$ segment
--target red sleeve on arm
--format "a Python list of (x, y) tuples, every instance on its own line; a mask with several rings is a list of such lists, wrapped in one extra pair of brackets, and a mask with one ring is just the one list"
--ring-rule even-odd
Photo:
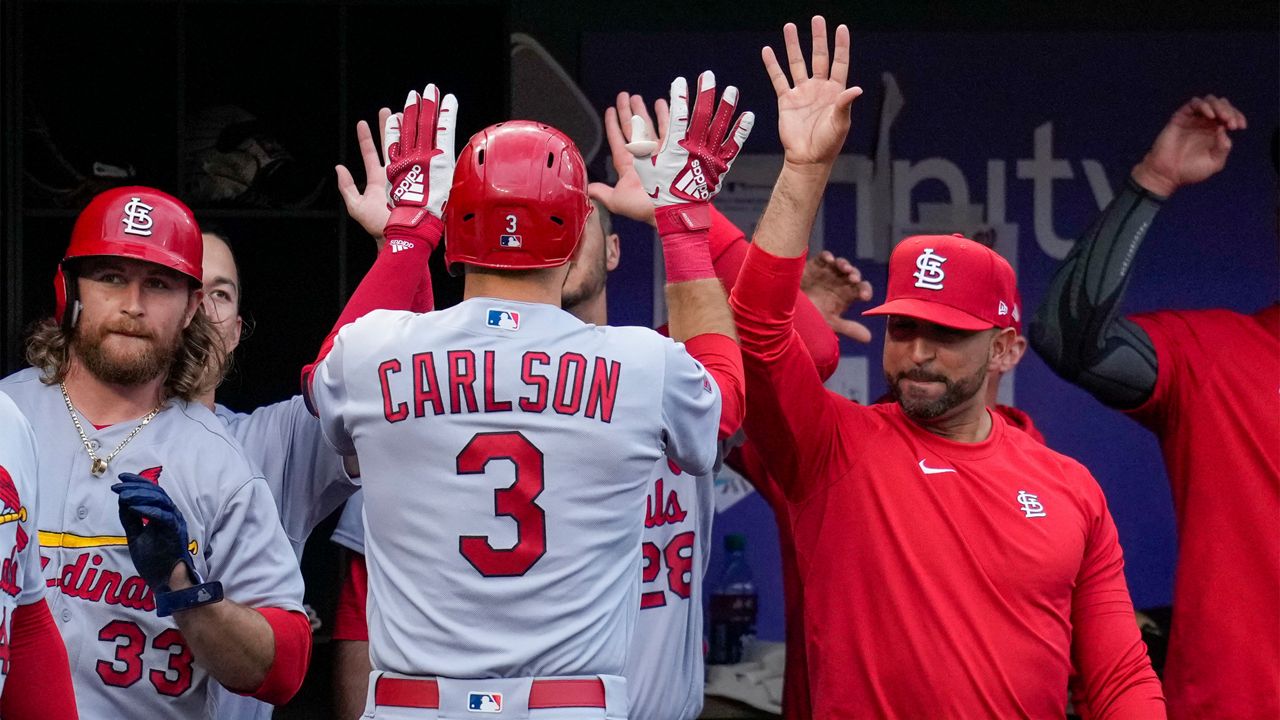
[(304, 613), (276, 608), (255, 608), (267, 621), (271, 627), (275, 643), (275, 654), (271, 665), (261, 685), (251, 693), (241, 693), (273, 705), (284, 705), (294, 696), (303, 683), (309, 663), (312, 641), (310, 622)]
[(16, 607), (10, 619), (9, 670), (3, 695), (0, 699), (0, 716), (8, 720), (74, 720), (78, 717), (66, 649), (45, 600)]
[(333, 640), (358, 641), (368, 641), (368, 629), (366, 613), (367, 601), (367, 570), (365, 556), (359, 553), (351, 552), (347, 576), (340, 589), (335, 616)]
[(702, 364), (714, 378), (721, 393), (722, 405), (719, 438), (724, 439), (731, 437), (741, 426), (745, 409), (743, 360), (738, 345), (729, 337), (715, 333), (705, 333), (689, 339), (685, 345), (690, 354)]
[[(795, 328), (813, 360), (820, 376), (824, 381), (833, 374), (839, 362), (840, 350), (838, 338), (819, 311), (802, 291), (796, 290), (794, 305), (794, 318)], [(712, 257), (716, 273), (727, 291), (733, 291), (750, 245), (741, 231), (712, 205), (709, 235)]]
[(802, 499), (811, 489), (824, 482), (826, 469), (840, 455), (853, 450), (835, 437), (840, 427), (854, 420), (838, 409), (836, 400), (824, 388), (813, 361), (794, 328), (795, 297), (805, 263), (804, 257), (784, 258), (773, 256), (752, 244), (742, 267), (741, 279), (730, 296), (743, 356), (748, 402), (744, 428), (749, 439), (756, 444), (770, 474), (792, 502)]
[(310, 410), (310, 383), (315, 367), (327, 356), (339, 331), (344, 327), (376, 309), (409, 310), (421, 304), (421, 296), (431, 297), (432, 290), (427, 267), (430, 255), (442, 236), (444, 223), (433, 216), (428, 216), (414, 235), (390, 231), (374, 263), (356, 288), (330, 332), (323, 341), (316, 360), (302, 369), (302, 390)]
[(1165, 703), (1160, 683), (1152, 668), (1136, 622), (1131, 599), (1123, 573), (1123, 558), (1115, 525), (1098, 488), (1098, 511), (1086, 540), (1085, 554), (1073, 594), (1071, 615), (1073, 664), (1079, 674), (1079, 684), (1085, 699), (1083, 710), (1085, 719), (1134, 720), (1162, 719), (1166, 717)]

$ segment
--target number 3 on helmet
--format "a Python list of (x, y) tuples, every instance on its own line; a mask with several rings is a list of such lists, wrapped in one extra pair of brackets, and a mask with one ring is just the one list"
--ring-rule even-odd
[(568, 262), (576, 249), (592, 207), (588, 199), (585, 163), (575, 145), (566, 135), (551, 126), (531, 121), (509, 121), (488, 127), (472, 137), (459, 156), (445, 213), (445, 260), (452, 272), (458, 263), (496, 269), (531, 269), (555, 267)]

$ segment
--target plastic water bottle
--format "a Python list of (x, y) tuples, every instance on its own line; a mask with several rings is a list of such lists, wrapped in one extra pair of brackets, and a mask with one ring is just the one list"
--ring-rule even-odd
[(758, 597), (751, 570), (745, 555), (745, 536), (737, 533), (725, 536), (726, 561), (717, 586), (710, 597), (709, 620), (709, 652), (707, 660), (708, 664), (732, 664), (742, 662), (745, 648), (754, 640), (756, 629)]

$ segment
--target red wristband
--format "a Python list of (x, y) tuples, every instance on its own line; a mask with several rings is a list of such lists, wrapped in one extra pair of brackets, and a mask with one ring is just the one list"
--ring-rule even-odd
[[(415, 241), (420, 241), (425, 245), (426, 255), (430, 255), (443, 236), (444, 225), (442, 220), (429, 212), (425, 207), (415, 207), (403, 206), (392, 209), (390, 217), (384, 228), (384, 236), (388, 242), (387, 246), (393, 253), (405, 249), (412, 249)], [(398, 245), (392, 241), (403, 243), (409, 243), (407, 247), (403, 245)]]
[(675, 283), (716, 278), (714, 267), (711, 259), (709, 231), (711, 224), (710, 205), (705, 203), (685, 203), (656, 208), (655, 216), (662, 244), (667, 283)]

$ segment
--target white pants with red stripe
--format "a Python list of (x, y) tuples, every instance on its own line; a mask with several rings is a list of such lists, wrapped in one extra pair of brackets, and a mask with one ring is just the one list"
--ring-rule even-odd
[(505, 678), (481, 679), (424, 678), (379, 671), (370, 674), (369, 692), (363, 719), (390, 720), (566, 720), (628, 720), (627, 682), (624, 677), (607, 675), (543, 678)]

